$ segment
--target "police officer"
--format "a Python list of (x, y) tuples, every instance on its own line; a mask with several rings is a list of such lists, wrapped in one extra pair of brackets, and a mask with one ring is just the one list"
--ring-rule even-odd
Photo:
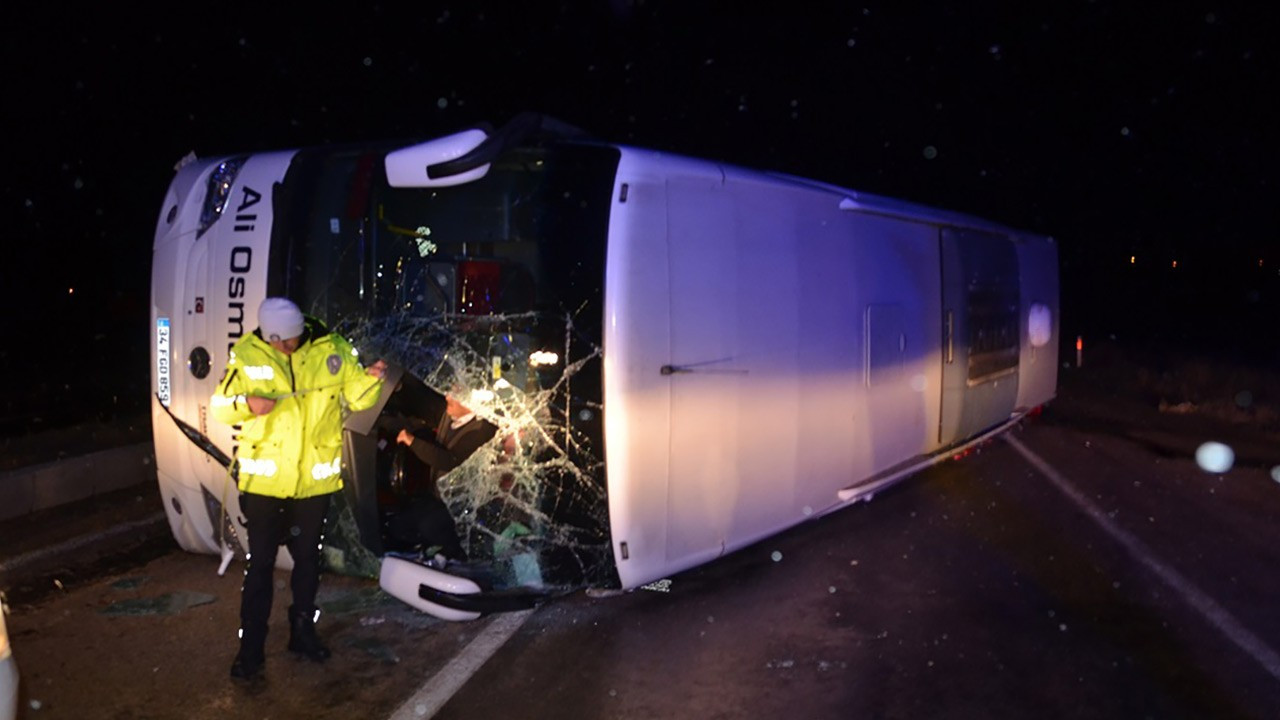
[(251, 680), (261, 677), (265, 660), (264, 647), (273, 593), (273, 572), (278, 546), (285, 543), (292, 557), (289, 650), (320, 663), (331, 654), (315, 633), (322, 533), (331, 495), (341, 489), (342, 403), (355, 412), (375, 405), (381, 391), (385, 365), (380, 359), (365, 370), (350, 342), (328, 331), (318, 319), (304, 315), (291, 300), (277, 297), (264, 300), (258, 311), (259, 328), (239, 340), (231, 350), (225, 374), (211, 399), (212, 414), (221, 422), (241, 426), (235, 469), (249, 545), (241, 603), (240, 647), (230, 670), (232, 678)]

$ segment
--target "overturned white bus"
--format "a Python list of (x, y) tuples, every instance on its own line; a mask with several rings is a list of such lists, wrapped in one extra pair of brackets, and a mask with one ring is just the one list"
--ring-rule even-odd
[[(244, 551), (234, 480), (235, 430), (208, 421), (208, 401), (236, 339), (255, 328), (255, 308), (268, 295), (284, 295), (352, 340), (364, 356), (392, 362), (397, 378), (375, 409), (349, 417), (344, 450), (345, 488), (324, 550), (332, 568), (378, 575), (386, 591), (441, 618), (466, 619), (583, 585), (634, 588), (702, 563), (859, 499), (1006, 427), (1056, 395), (1058, 332), (1058, 256), (1052, 240), (979, 219), (791, 177), (604, 142), (543, 116), (524, 115), (496, 131), (478, 127), (423, 142), (328, 147), (183, 160), (168, 191), (156, 230), (152, 286), (153, 420), (159, 480), (173, 534), (183, 549), (231, 557)], [(438, 420), (445, 392), (466, 394), (467, 405), (498, 429), (488, 443), (429, 489), (413, 456), (392, 438), (399, 428)], [(472, 562), (441, 565), (427, 548), (406, 546), (388, 533), (388, 522), (426, 491), (445, 499)]]

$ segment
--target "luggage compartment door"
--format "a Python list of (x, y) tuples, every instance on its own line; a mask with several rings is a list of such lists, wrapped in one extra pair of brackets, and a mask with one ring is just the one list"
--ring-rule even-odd
[(1009, 237), (989, 232), (944, 228), (940, 237), (942, 261), (943, 325), (942, 349), (943, 381), (938, 443), (945, 446), (972, 436), (1009, 418), (1016, 405), (1020, 348), (1019, 321), (1020, 286), (1016, 249)]

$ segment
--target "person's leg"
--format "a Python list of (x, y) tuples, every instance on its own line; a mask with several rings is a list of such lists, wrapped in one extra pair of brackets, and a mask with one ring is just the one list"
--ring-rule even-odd
[(276, 498), (245, 493), (240, 495), (240, 507), (245, 520), (249, 547), (241, 598), (240, 621), (240, 648), (231, 670), (232, 677), (252, 678), (260, 672), (265, 660), (265, 641), (273, 595), (274, 567), (283, 521), (284, 500)]
[(467, 556), (461, 544), (453, 518), (447, 506), (442, 500), (432, 497), (431, 503), (424, 513), (419, 525), (419, 532), (425, 540), (424, 546), (437, 545), (441, 547), (441, 552), (450, 560), (463, 562), (467, 561)]
[(331, 495), (290, 500), (290, 517), (286, 532), (286, 544), (295, 561), (290, 583), (294, 602), (289, 611), (291, 633), (289, 649), (318, 662), (328, 659), (330, 653), (315, 634), (314, 625), (317, 614), (316, 598), (318, 586), (324, 526)]

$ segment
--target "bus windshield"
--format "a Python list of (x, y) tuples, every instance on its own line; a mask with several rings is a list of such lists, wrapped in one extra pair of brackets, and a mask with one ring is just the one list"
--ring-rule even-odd
[[(584, 580), (609, 557), (603, 471), (601, 349), (604, 266), (609, 207), (619, 151), (585, 143), (516, 148), (496, 159), (483, 179), (451, 187), (399, 188), (388, 185), (382, 160), (395, 146), (302, 150), (276, 192), (268, 293), (295, 298), (304, 309), (353, 341), (364, 357), (391, 360), (436, 395), (452, 395), (497, 429), (494, 439), (442, 479), (434, 491), (447, 503), (469, 556), (502, 563), (512, 584)], [(405, 391), (389, 402), (378, 442), (375, 479), (356, 477), (357, 503), (377, 504), (376, 518), (385, 518), (412, 501), (413, 459), (393, 451), (397, 419), (433, 420), (438, 409), (414, 404)], [(355, 509), (363, 545), (377, 551), (397, 549), (368, 507)]]

